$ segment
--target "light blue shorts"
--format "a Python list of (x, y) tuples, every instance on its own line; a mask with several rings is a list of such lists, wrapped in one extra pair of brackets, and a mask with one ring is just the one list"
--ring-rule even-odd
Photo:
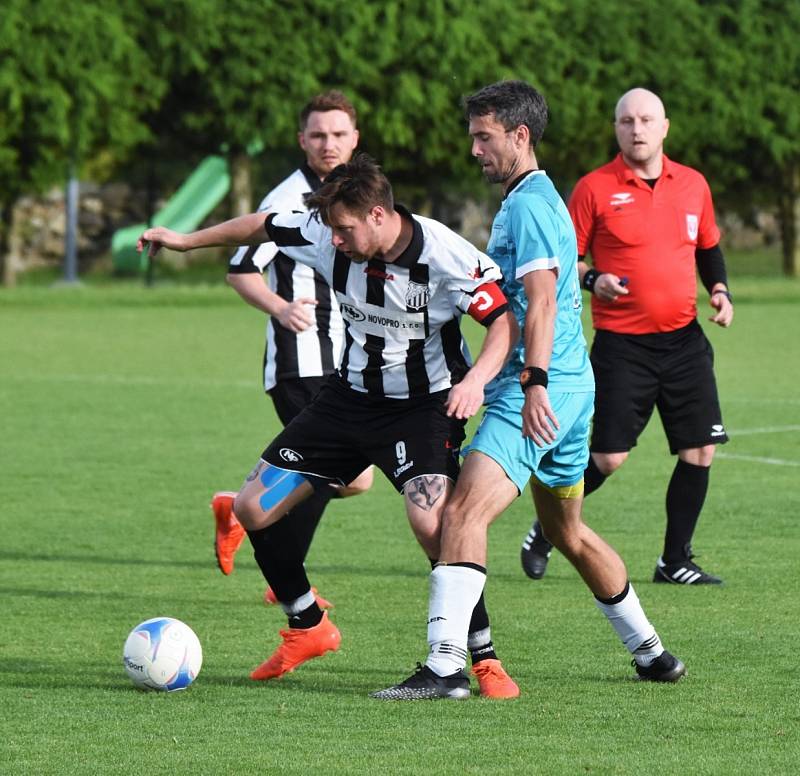
[(483, 418), (471, 442), (464, 452), (479, 451), (490, 457), (499, 464), (521, 493), (533, 475), (547, 487), (563, 487), (580, 483), (589, 457), (588, 441), (594, 402), (594, 392), (568, 393), (548, 393), (551, 405), (560, 427), (555, 441), (543, 446), (536, 445), (533, 440), (523, 437), (521, 413), (524, 400), (524, 394), (518, 388), (502, 393), (486, 407)]

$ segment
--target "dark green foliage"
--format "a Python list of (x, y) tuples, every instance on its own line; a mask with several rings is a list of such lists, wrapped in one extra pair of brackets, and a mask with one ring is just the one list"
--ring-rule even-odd
[(460, 103), (463, 95), (500, 78), (525, 78), (543, 90), (551, 107), (552, 121), (540, 149), (539, 159), (566, 192), (582, 174), (616, 153), (612, 122), (614, 104), (623, 91), (640, 84), (661, 94), (673, 125), (666, 145), (670, 156), (703, 169), (722, 205), (750, 213), (756, 205), (778, 208), (787, 227), (800, 191), (800, 4), (773, 0), (669, 0), (661, 4), (587, 0), (482, 0), (301, 1), (289, 4), (275, 0), (141, 0), (71, 2), (6, 0), (0, 20), (0, 164), (6, 206), (21, 194), (60, 183), (73, 156), (95, 180), (120, 175), (136, 185), (148, 184), (167, 196), (205, 154), (227, 151), (232, 157), (262, 149), (255, 163), (257, 196), (298, 160), (295, 138), (297, 109), (314, 91), (338, 87), (350, 94), (360, 113), (363, 147), (377, 157), (413, 204), (433, 209), (466, 192), (487, 194), (471, 157)]

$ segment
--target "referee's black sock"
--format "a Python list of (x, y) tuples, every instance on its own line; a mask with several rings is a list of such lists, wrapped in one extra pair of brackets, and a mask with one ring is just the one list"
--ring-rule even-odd
[(695, 528), (707, 494), (709, 479), (710, 467), (698, 466), (678, 459), (667, 490), (666, 498), (667, 523), (664, 546), (663, 559), (666, 564), (679, 562), (687, 558)]
[(311, 628), (322, 620), (322, 612), (316, 603), (303, 564), (304, 557), (289, 520), (284, 518), (265, 528), (247, 532), (258, 564), (266, 581), (286, 612), (287, 604), (292, 611), (287, 611), (291, 628)]
[[(470, 652), (471, 660), (473, 665), (483, 660), (490, 659), (498, 659), (494, 647), (491, 637), (490, 624), (488, 613), (485, 603), (484, 593), (482, 592), (473, 610), (469, 625), (467, 645)], [(435, 567), (438, 561), (429, 557), (431, 568)]]
[(590, 454), (589, 461), (584, 473), (584, 498), (594, 492), (606, 481), (607, 475), (603, 474), (597, 467), (593, 457)]

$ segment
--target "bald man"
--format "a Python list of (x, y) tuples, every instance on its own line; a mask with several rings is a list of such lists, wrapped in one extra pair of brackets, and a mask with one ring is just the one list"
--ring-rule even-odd
[[(709, 187), (702, 173), (668, 159), (662, 148), (670, 126), (661, 99), (652, 92), (638, 87), (623, 94), (615, 108), (615, 132), (620, 152), (614, 160), (580, 179), (567, 205), (577, 233), (581, 286), (591, 294), (592, 321), (596, 332), (590, 356), (597, 386), (589, 462), (584, 475), (586, 497), (596, 490), (624, 463), (656, 407), (671, 451), (678, 458), (666, 492), (667, 523), (663, 551), (656, 563), (653, 582), (682, 585), (721, 584), (722, 579), (704, 571), (693, 560), (692, 539), (707, 493), (710, 469), (716, 446), (728, 440), (722, 420), (713, 367), (713, 351), (697, 319), (697, 272), (710, 297), (711, 322), (727, 328), (733, 320), (733, 308)], [(521, 557), (525, 573), (534, 580), (543, 577), (552, 549), (537, 520), (523, 542)], [(584, 260), (591, 253), (592, 267)]]

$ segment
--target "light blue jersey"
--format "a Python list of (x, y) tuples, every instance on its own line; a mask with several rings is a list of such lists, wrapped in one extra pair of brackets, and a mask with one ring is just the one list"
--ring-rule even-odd
[(589, 429), (593, 410), (594, 380), (581, 324), (582, 303), (579, 283), (575, 232), (566, 206), (543, 171), (536, 171), (529, 174), (510, 191), (495, 218), (487, 252), (503, 271), (502, 287), (522, 331), (524, 326), (528, 302), (522, 279), (530, 271), (557, 271), (557, 276), (553, 350), (548, 372), (548, 396), (559, 423), (555, 441), (541, 446), (522, 435), (522, 410), (525, 398), (518, 380), (525, 358), (524, 340), (520, 340), (507, 365), (485, 390), (487, 409), (472, 441), (465, 452), (476, 451), (491, 457), (499, 464), (521, 493), (531, 476), (548, 487), (570, 486), (581, 482), (589, 455), (588, 445)]
[[(544, 171), (538, 170), (531, 173), (515, 186), (505, 198), (494, 220), (487, 252), (500, 267), (505, 277), (501, 284), (522, 332), (527, 309), (527, 300), (522, 279), (529, 271), (554, 269), (558, 273), (556, 289), (557, 313), (554, 329), (553, 351), (548, 371), (550, 392), (575, 392), (594, 391), (594, 381), (581, 322), (582, 301), (577, 266), (577, 250), (575, 232), (566, 206)], [(518, 386), (525, 355), (524, 342), (521, 337), (508, 363), (486, 389), (487, 404), (501, 391), (508, 390), (512, 383)]]

